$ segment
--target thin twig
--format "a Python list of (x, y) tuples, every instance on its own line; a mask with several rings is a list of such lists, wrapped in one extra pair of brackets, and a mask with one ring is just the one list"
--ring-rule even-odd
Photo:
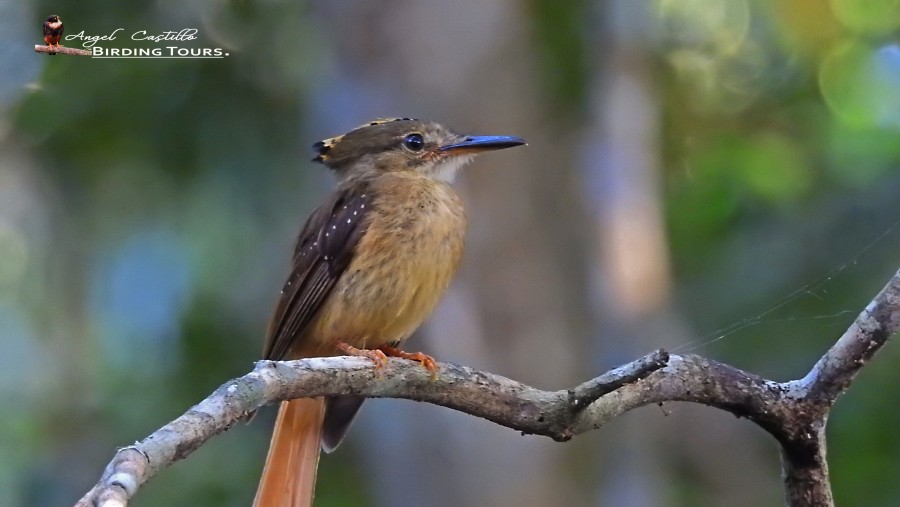
[(58, 54), (62, 54), (78, 56), (92, 56), (92, 52), (87, 50), (66, 47), (64, 46), (57, 46), (35, 45), (34, 50), (39, 53), (44, 53), (52, 55)]
[(831, 404), (850, 384), (859, 371), (900, 327), (900, 272), (898, 272), (860, 314), (848, 329), (817, 363), (802, 382), (810, 397)]

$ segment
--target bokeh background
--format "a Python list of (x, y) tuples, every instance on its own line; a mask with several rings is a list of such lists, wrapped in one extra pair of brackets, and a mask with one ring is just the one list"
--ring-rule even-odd
[[(776, 379), (800, 378), (900, 265), (900, 0), (606, 0), (310, 2), (306, 1), (66, 2), (0, 0), (0, 506), (70, 505), (92, 485), (116, 448), (144, 437), (232, 377), (248, 372), (261, 349), (266, 322), (286, 273), (294, 235), (333, 181), (325, 169), (310, 162), (310, 144), (382, 115), (436, 119), (464, 132), (523, 136), (530, 146), (485, 156), (464, 172), (458, 186), (469, 207), (471, 226), (464, 266), (438, 311), (408, 347), (550, 389), (566, 388), (658, 347), (700, 353)], [(343, 448), (320, 463), (319, 506), (758, 506), (782, 503), (778, 452), (771, 438), (747, 422), (704, 407), (680, 404), (641, 409), (565, 444), (527, 436), (440, 407), (395, 400), (369, 401)], [(887, 506), (900, 504), (900, 409), (897, 404), (899, 348), (891, 344), (865, 371), (834, 409), (829, 428), (831, 472), (839, 505)], [(274, 409), (220, 436), (143, 487), (132, 505), (246, 506), (250, 504), (266, 450)], [(68, 33), (105, 34), (124, 27), (113, 47), (155, 47), (130, 41), (127, 34), (197, 28), (199, 39), (181, 47), (224, 47), (230, 56), (216, 60), (98, 59), (34, 54), (42, 20), (59, 13)]]

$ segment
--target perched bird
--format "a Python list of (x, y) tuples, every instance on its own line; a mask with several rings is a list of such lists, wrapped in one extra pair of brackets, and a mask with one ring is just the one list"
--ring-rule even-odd
[[(421, 353), (406, 353), (395, 347), (408, 338), (432, 311), (448, 285), (462, 256), (466, 226), (465, 209), (450, 184), (458, 170), (480, 152), (523, 145), (525, 141), (516, 137), (459, 135), (436, 123), (406, 118), (377, 120), (361, 126), (344, 135), (315, 143), (315, 159), (337, 173), (338, 186), (307, 220), (295, 245), (291, 271), (271, 320), (264, 350), (265, 359), (281, 360), (345, 354), (364, 355), (382, 364), (389, 355), (415, 360), (434, 372), (434, 359)], [(257, 507), (311, 506), (320, 447), (327, 453), (337, 448), (364, 399), (352, 396), (335, 396), (326, 398), (298, 399), (281, 403), (263, 474), (253, 503)]]
[[(58, 15), (50, 15), (43, 24), (43, 32), (45, 43), (49, 46), (60, 46), (59, 42), (64, 32), (64, 26)], [(52, 55), (56, 53), (48, 53)]]

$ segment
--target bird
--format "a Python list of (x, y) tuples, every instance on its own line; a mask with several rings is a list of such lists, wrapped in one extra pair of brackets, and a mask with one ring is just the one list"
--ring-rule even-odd
[[(50, 15), (43, 24), (43, 34), (45, 43), (52, 48), (55, 45), (58, 49), (60, 46), (59, 42), (64, 32), (64, 26), (58, 15)], [(50, 55), (56, 54), (51, 52)]]
[[(422, 353), (407, 353), (399, 348), (434, 309), (456, 271), (463, 252), (467, 220), (464, 205), (450, 185), (458, 171), (479, 153), (526, 144), (520, 137), (460, 135), (435, 122), (408, 118), (386, 118), (368, 122), (345, 134), (314, 143), (315, 161), (325, 165), (338, 177), (335, 189), (307, 219), (295, 244), (290, 271), (269, 324), (263, 355), (266, 360), (280, 360), (339, 355), (367, 356), (383, 367), (389, 355), (417, 361), (435, 375), (435, 359)], [(340, 444), (364, 399), (354, 395), (293, 399), (281, 403), (266, 461), (254, 501), (254, 507), (306, 507), (312, 504), (320, 449), (330, 453)]]

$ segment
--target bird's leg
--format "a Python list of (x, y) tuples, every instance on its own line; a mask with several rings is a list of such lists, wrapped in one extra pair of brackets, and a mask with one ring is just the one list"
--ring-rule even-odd
[(437, 368), (434, 358), (421, 352), (409, 353), (398, 348), (387, 345), (381, 345), (376, 349), (382, 352), (385, 356), (392, 357), (397, 357), (414, 361), (419, 362), (424, 368), (430, 372), (433, 378), (435, 377)]
[(340, 351), (349, 356), (353, 356), (366, 357), (372, 360), (375, 364), (376, 368), (383, 368), (387, 363), (387, 356), (381, 349), (362, 349), (354, 347), (343, 341), (338, 340), (335, 346)]

